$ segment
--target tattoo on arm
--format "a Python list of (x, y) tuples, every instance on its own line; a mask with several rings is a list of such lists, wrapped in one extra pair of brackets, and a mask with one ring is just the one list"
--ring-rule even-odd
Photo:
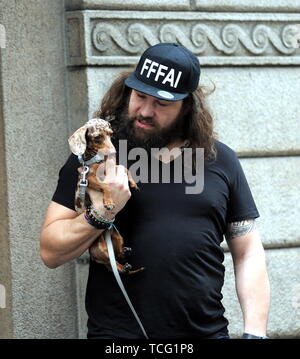
[(250, 220), (245, 220), (241, 221), (228, 223), (227, 227), (227, 231), (225, 235), (227, 241), (235, 237), (241, 236), (251, 232), (256, 228), (255, 221), (255, 219), (248, 219)]

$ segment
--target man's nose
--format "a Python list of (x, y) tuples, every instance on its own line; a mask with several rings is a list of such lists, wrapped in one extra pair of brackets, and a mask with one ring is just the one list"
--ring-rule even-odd
[(143, 118), (147, 118), (150, 117), (150, 118), (154, 117), (154, 109), (153, 104), (149, 101), (145, 101), (142, 105), (140, 109), (139, 113)]

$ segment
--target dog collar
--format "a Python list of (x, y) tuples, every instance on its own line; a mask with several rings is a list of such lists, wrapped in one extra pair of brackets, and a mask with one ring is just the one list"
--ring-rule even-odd
[(78, 155), (78, 159), (81, 165), (84, 166), (90, 166), (95, 163), (99, 163), (104, 160), (104, 155), (99, 152), (96, 155), (89, 160), (87, 161), (84, 160), (84, 155)]

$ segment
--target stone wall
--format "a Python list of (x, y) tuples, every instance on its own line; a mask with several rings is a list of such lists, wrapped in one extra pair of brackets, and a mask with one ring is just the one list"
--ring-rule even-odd
[[(297, 179), (300, 174), (299, 165), (300, 144), (299, 135), (300, 49), (292, 46), (295, 25), (300, 23), (300, 15), (296, 13), (300, 2), (274, 1), (152, 1), (145, 3), (137, 1), (128, 1), (125, 6), (119, 1), (82, 1), (67, 3), (66, 25), (67, 33), (67, 55), (69, 87), (70, 129), (75, 129), (92, 114), (97, 107), (102, 95), (119, 72), (127, 69), (136, 63), (140, 54), (150, 45), (163, 41), (169, 41), (181, 43), (198, 55), (202, 68), (201, 83), (210, 87), (214, 83), (217, 90), (210, 96), (209, 103), (215, 117), (216, 127), (220, 139), (236, 150), (240, 157), (261, 215), (258, 222), (265, 248), (272, 291), (272, 298), (268, 334), (273, 337), (296, 337), (300, 335), (300, 319), (299, 304), (300, 292), (298, 274), (300, 267), (300, 234), (297, 224), (300, 209), (299, 200), (300, 187)], [(233, 338), (242, 334), (242, 316), (235, 292), (233, 269), (230, 254), (226, 253), (226, 279), (223, 291), (227, 317), (230, 322), (230, 332)], [(86, 261), (83, 257), (77, 267), (79, 298), (83, 298), (86, 283), (87, 269)], [(85, 314), (82, 310), (80, 317), (81, 337), (85, 336)]]
[[(299, 228), (300, 192), (300, 142), (299, 137), (300, 49), (294, 46), (295, 28), (300, 22), (300, 1), (232, 0), (127, 0), (40, 0), (23, 2), (0, 0), (0, 23), (6, 29), (6, 46), (0, 49), (0, 164), (0, 198), (2, 205), (0, 209), (0, 284), (6, 288), (6, 308), (0, 307), (0, 337), (29, 338), (84, 338), (86, 334), (86, 315), (84, 309), (84, 296), (88, 267), (85, 256), (54, 270), (46, 269), (40, 259), (38, 237), (44, 214), (56, 184), (58, 171), (68, 155), (67, 136), (91, 117), (105, 91), (118, 73), (134, 65), (145, 48), (160, 41), (172, 41), (180, 43), (192, 50), (199, 58), (202, 68), (201, 84), (209, 86), (216, 84), (216, 90), (209, 98), (220, 140), (232, 147), (240, 157), (261, 215), (258, 222), (266, 252), (272, 292), (272, 298), (268, 334), (273, 337), (300, 337), (300, 232)], [(242, 318), (235, 292), (233, 271), (230, 254), (226, 252), (226, 277), (223, 294), (231, 336), (239, 336), (242, 332)]]

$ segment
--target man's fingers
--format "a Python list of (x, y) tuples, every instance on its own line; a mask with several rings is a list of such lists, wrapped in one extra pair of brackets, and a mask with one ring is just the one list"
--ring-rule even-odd
[(104, 182), (106, 176), (105, 171), (105, 162), (104, 164), (100, 164), (97, 169), (96, 172), (96, 177), (100, 182)]
[(122, 183), (124, 187), (124, 188), (129, 190), (128, 177), (127, 172), (124, 166), (117, 166), (117, 172), (120, 177), (121, 180), (121, 175), (123, 179)]
[(98, 166), (98, 168), (96, 172), (96, 176), (100, 182), (111, 183), (116, 183), (125, 184), (126, 182), (126, 187), (128, 187), (128, 178), (125, 167), (121, 165), (116, 165), (114, 159), (109, 159), (102, 165)]
[(116, 169), (116, 164), (114, 159), (110, 158), (111, 159), (107, 159), (105, 163), (105, 179), (109, 181), (110, 180), (114, 178), (117, 174)]
[(105, 182), (108, 180), (110, 180), (116, 176), (116, 169), (115, 160), (113, 159), (109, 159), (102, 163), (98, 166), (96, 173), (96, 176), (100, 182)]

